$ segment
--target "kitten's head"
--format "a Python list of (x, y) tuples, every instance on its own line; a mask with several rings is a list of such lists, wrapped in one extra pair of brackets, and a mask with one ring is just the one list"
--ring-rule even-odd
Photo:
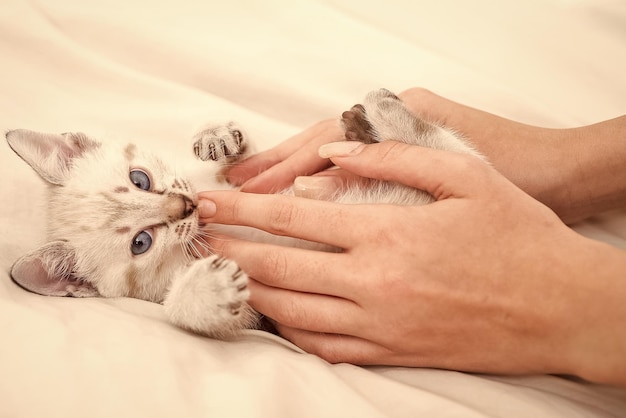
[(43, 134), (25, 130), (16, 130), (7, 133), (7, 140), (12, 149), (49, 183), (48, 218), (48, 243), (19, 259), (13, 266), (11, 276), (21, 286), (36, 293), (57, 296), (128, 296), (154, 301), (161, 301), (174, 274), (197, 254), (195, 243), (202, 238), (196, 210), (195, 194), (189, 181), (179, 177), (156, 156), (142, 152), (133, 144), (118, 146), (98, 142), (82, 134)]

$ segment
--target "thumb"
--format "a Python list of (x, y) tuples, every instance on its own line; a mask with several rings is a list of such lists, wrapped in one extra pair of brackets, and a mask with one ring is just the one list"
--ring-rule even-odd
[(372, 144), (364, 144), (352, 141), (328, 143), (319, 148), (319, 155), (324, 158), (330, 158), (335, 165), (360, 176), (369, 178), (396, 182), (428, 192), (437, 200), (453, 197), (474, 196), (483, 192), (488, 181), (489, 175), (492, 170), (490, 166), (478, 158), (469, 154), (438, 150), (394, 141), (388, 141)]

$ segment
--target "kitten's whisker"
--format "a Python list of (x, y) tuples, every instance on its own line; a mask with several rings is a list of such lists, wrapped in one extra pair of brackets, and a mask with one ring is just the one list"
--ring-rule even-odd
[(183, 254), (187, 263), (191, 262), (196, 259), (198, 258), (194, 256), (194, 251), (195, 249), (193, 243), (188, 240), (185, 240), (180, 242)]
[(212, 254), (211, 248), (209, 244), (204, 240), (202, 236), (196, 236), (192, 237), (193, 244), (192, 244), (194, 249), (198, 254), (201, 258), (209, 254)]

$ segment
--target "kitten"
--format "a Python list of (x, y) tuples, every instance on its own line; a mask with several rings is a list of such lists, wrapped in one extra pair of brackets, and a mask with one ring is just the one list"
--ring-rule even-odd
[[(10, 147), (49, 183), (47, 243), (22, 257), (12, 267), (11, 275), (14, 281), (27, 290), (44, 295), (83, 297), (133, 297), (163, 304), (171, 322), (183, 328), (212, 337), (225, 338), (241, 329), (258, 326), (259, 315), (248, 306), (247, 275), (232, 261), (213, 255), (203, 258), (198, 250), (210, 230), (220, 226), (199, 224), (196, 208), (198, 191), (233, 188), (224, 179), (222, 172), (227, 165), (251, 154), (251, 145), (243, 131), (234, 122), (223, 126), (209, 126), (194, 136), (189, 146), (188, 157), (176, 172), (168, 164), (168, 155), (158, 157), (153, 150), (145, 151), (131, 143), (122, 144), (100, 143), (80, 133), (45, 134), (24, 130), (9, 131), (6, 136)], [(417, 118), (406, 109), (398, 97), (382, 88), (368, 94), (363, 105), (356, 105), (341, 116), (346, 139), (370, 143), (390, 139), (446, 150), (467, 153), (483, 158), (455, 133)], [(333, 200), (346, 203), (376, 202), (408, 205), (429, 203), (432, 199), (428, 194), (405, 186), (373, 180), (365, 186), (353, 186), (335, 196)], [(250, 229), (238, 228), (237, 235), (287, 244), (320, 248), (312, 243), (295, 243), (287, 238), (264, 235)], [(232, 232), (235, 227), (221, 226), (224, 232)]]

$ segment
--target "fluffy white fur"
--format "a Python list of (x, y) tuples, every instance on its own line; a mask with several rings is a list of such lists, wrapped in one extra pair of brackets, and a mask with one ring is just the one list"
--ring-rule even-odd
[[(7, 135), (8, 144), (49, 184), (48, 242), (18, 260), (12, 268), (12, 277), (22, 287), (43, 295), (86, 297), (93, 296), (138, 298), (164, 304), (167, 315), (174, 324), (199, 333), (215, 337), (225, 337), (243, 328), (256, 326), (258, 316), (245, 302), (249, 295), (246, 276), (233, 261), (213, 256), (201, 258), (198, 250), (207, 231), (199, 223), (196, 208), (198, 191), (233, 188), (222, 179), (221, 172), (225, 164), (249, 154), (251, 148), (247, 138), (234, 123), (206, 127), (191, 139), (185, 161), (174, 171), (167, 156), (158, 156), (158, 150), (143, 150), (131, 143), (100, 143), (81, 134), (50, 135), (24, 130), (11, 131)], [(473, 154), (483, 158), (454, 132), (415, 118), (392, 93), (382, 89), (368, 94), (362, 107), (354, 107), (351, 112), (367, 128), (356, 133), (360, 140), (377, 141), (392, 139), (440, 149)], [(378, 202), (407, 205), (424, 204), (433, 200), (428, 194), (405, 186), (381, 182), (372, 182), (365, 188), (357, 184), (333, 198), (344, 203)], [(288, 242), (283, 239), (248, 231), (256, 239)], [(348, 133), (355, 129), (350, 120), (344, 118), (344, 127)]]

